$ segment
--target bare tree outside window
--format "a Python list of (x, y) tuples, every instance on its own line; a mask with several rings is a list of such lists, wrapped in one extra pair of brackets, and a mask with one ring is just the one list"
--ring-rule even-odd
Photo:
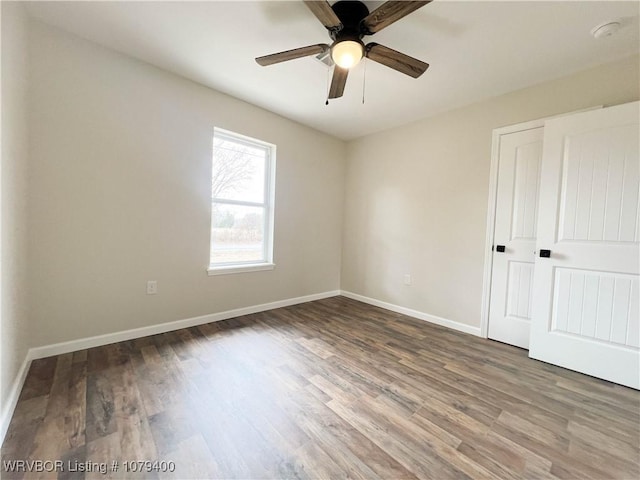
[(221, 147), (214, 147), (214, 156), (212, 176), (212, 198), (225, 198), (225, 194), (232, 192), (237, 191), (243, 183), (250, 180), (255, 171), (255, 167), (252, 163), (250, 157), (241, 151)]

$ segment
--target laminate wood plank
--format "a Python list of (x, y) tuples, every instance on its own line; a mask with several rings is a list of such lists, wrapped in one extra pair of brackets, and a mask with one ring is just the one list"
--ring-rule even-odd
[(223, 478), (223, 473), (216, 461), (214, 456), (207, 445), (204, 439), (199, 433), (184, 439), (177, 444), (174, 449), (167, 453), (164, 457), (160, 457), (162, 462), (171, 462), (176, 458), (183, 459), (180, 463), (180, 468), (172, 472), (170, 470), (158, 472), (159, 479), (176, 479), (176, 480), (189, 479)]
[(533, 465), (527, 464), (523, 473), (522, 478), (526, 480), (556, 480), (559, 478), (549, 471), (545, 469), (541, 469), (538, 465)]
[(334, 355), (335, 353), (331, 346), (322, 341), (318, 339), (313, 339), (301, 338), (297, 340), (298, 343), (316, 355), (320, 358), (324, 360)]
[(93, 373), (88, 376), (87, 381), (87, 397), (86, 441), (89, 442), (101, 437), (107, 436), (116, 432), (115, 409), (112, 384), (109, 377), (103, 373)]
[[(145, 361), (144, 378), (136, 377), (142, 381), (141, 396), (147, 414), (152, 414), (180, 404), (182, 400), (181, 396), (187, 385), (184, 380), (179, 364), (174, 362), (165, 362), (160, 355), (153, 357), (152, 364)], [(148, 352), (158, 351), (155, 345), (152, 350), (148, 350)]]
[[(58, 472), (57, 476), (58, 480), (81, 480), (85, 479), (85, 471), (77, 471), (76, 465), (84, 464), (87, 458), (86, 451), (86, 445), (83, 444), (64, 453), (61, 458), (64, 466), (64, 471)], [(86, 355), (85, 358), (84, 362), (86, 362)]]
[(136, 379), (130, 364), (120, 369), (119, 376), (113, 379), (114, 412), (117, 430), (120, 437), (121, 450), (127, 452), (131, 460), (142, 459), (154, 459), (158, 458), (148, 418), (136, 385)]
[(386, 389), (376, 397), (375, 396), (376, 401), (386, 405), (396, 413), (404, 418), (411, 418), (416, 411), (421, 408), (422, 400), (409, 398), (413, 396), (409, 392), (401, 393), (395, 386), (391, 385)]
[(67, 425), (67, 440), (71, 449), (75, 449), (85, 444), (86, 420), (86, 402), (87, 380), (87, 365), (86, 361), (76, 361), (76, 355), (71, 367), (65, 412), (66, 414), (65, 420)]
[(458, 445), (452, 446), (438, 436), (433, 436), (429, 435), (410, 419), (406, 419), (393, 410), (388, 409), (386, 404), (379, 401), (380, 397), (371, 400), (365, 399), (366, 404), (375, 412), (414, 437), (419, 440), (422, 445), (426, 450), (434, 452), (438, 458), (444, 460), (453, 467), (467, 475), (471, 478), (482, 478), (489, 479), (495, 477), (492, 473), (479, 464), (464, 456), (460, 456), (456, 449)]
[(556, 452), (565, 453), (568, 451), (569, 441), (569, 435), (564, 432), (560, 433), (548, 429), (529, 420), (524, 417), (512, 414), (507, 411), (503, 411), (497, 420), (496, 425), (500, 425), (529, 436), (535, 438), (536, 441), (548, 446), (555, 450)]
[(248, 396), (243, 399), (243, 405), (247, 411), (255, 412), (255, 415), (247, 415), (252, 423), (254, 417), (258, 417), (261, 422), (267, 422), (270, 429), (276, 432), (284, 451), (290, 451), (301, 446), (309, 441), (309, 437), (297, 422), (295, 413), (300, 407), (297, 401), (291, 399), (306, 398), (304, 409), (316, 398), (305, 389), (296, 385), (293, 389), (279, 386), (277, 395), (268, 397), (256, 395)]
[(380, 348), (381, 343), (379, 338), (366, 338), (366, 333), (359, 332), (359, 336), (354, 337), (346, 335), (347, 330), (343, 330), (345, 325), (331, 323), (332, 328), (314, 328), (315, 324), (311, 322), (299, 325), (299, 329), (308, 331), (310, 335), (321, 335), (325, 341), (337, 349), (341, 350), (344, 356), (352, 359), (356, 358), (375, 367), (384, 364), (394, 364), (398, 361), (398, 357), (390, 354), (386, 351)]
[(568, 426), (567, 431), (571, 439), (577, 439), (582, 442), (609, 454), (609, 455), (623, 459), (636, 459), (636, 464), (640, 464), (640, 450), (638, 447), (638, 437), (621, 440), (613, 436), (602, 433), (587, 426), (581, 423), (571, 421)]
[(415, 414), (410, 417), (411, 423), (422, 430), (427, 437), (436, 437), (442, 442), (456, 449), (461, 443), (463, 441), (451, 432), (442, 428), (423, 416)]
[(332, 400), (327, 404), (332, 410), (391, 456), (414, 475), (420, 478), (470, 478), (437, 456), (426, 450), (423, 444), (411, 438), (394, 425), (376, 416), (374, 412), (368, 411), (359, 402), (357, 407), (352, 404), (344, 404), (337, 400)]
[(86, 363), (87, 361), (87, 354), (88, 350), (84, 349), (86, 350), (81, 350), (73, 352), (73, 363)]
[(570, 454), (568, 447), (566, 451), (562, 450), (558, 451), (533, 435), (524, 432), (516, 428), (511, 428), (497, 423), (492, 430), (492, 433), (509, 440), (513, 443), (519, 445), (538, 456), (552, 462), (550, 473), (561, 478), (593, 478), (597, 479), (610, 478), (621, 478), (616, 475), (610, 473), (610, 468), (606, 464), (594, 465), (589, 462), (578, 461), (575, 455)]
[(141, 348), (146, 346), (155, 345), (156, 341), (156, 336), (152, 336), (142, 337), (136, 338), (124, 343), (129, 343), (129, 348), (133, 351), (140, 351)]
[[(322, 402), (316, 402), (311, 398), (305, 405), (304, 410), (300, 409), (295, 419), (304, 417), (307, 424), (312, 425), (312, 430), (308, 433), (312, 439), (317, 438), (316, 432), (327, 439), (330, 443), (325, 443), (325, 450), (330, 454), (334, 449), (331, 445), (340, 446), (339, 451), (349, 450), (349, 456), (355, 456), (362, 472), (367, 473), (366, 467), (382, 478), (410, 478), (414, 477), (409, 471), (360, 432), (339, 416), (335, 415), (331, 409)], [(361, 459), (366, 459), (366, 464), (363, 464)]]
[(518, 418), (526, 418), (537, 427), (541, 427), (562, 437), (567, 431), (569, 423), (569, 419), (565, 418), (560, 415), (541, 408), (534, 404), (519, 404), (506, 406), (503, 411), (507, 414), (512, 415)]
[[(398, 377), (383, 366), (379, 368), (371, 365), (366, 362), (356, 361), (352, 358), (342, 355), (339, 357), (328, 359), (326, 363), (335, 371), (345, 378), (357, 385), (361, 391), (372, 397), (376, 397), (381, 393), (388, 393), (392, 397), (399, 395), (397, 383)], [(416, 404), (420, 402), (420, 398), (405, 390), (402, 392), (406, 397), (407, 403)]]
[(485, 451), (480, 450), (480, 447), (476, 444), (461, 443), (457, 448), (457, 451), (479, 465), (480, 465), (492, 474), (496, 478), (508, 480), (518, 480), (522, 478), (522, 474), (525, 466), (524, 461), (518, 458), (522, 465), (513, 469), (506, 466), (514, 463), (512, 458), (507, 458), (507, 461), (491, 452), (489, 454)]
[(550, 397), (539, 391), (543, 387), (539, 385), (537, 389), (527, 385), (523, 385), (516, 381), (510, 382), (508, 380), (482, 373), (482, 374), (462, 366), (449, 363), (445, 366), (445, 370), (450, 372), (460, 377), (464, 377), (470, 380), (476, 385), (481, 385), (480, 390), (483, 391), (496, 390), (502, 395), (513, 397), (521, 402), (528, 403), (533, 403), (557, 413), (563, 416), (568, 417), (572, 415), (575, 409), (575, 405), (561, 396), (556, 399)]
[(295, 451), (295, 455), (296, 469), (302, 471), (304, 476), (311, 479), (326, 480), (332, 480), (341, 477), (341, 470), (326, 453), (319, 446), (312, 442), (309, 442)]
[(50, 417), (54, 417), (64, 413), (68, 404), (68, 393), (69, 389), (72, 360), (72, 354), (61, 355), (57, 358), (56, 367), (54, 372), (50, 390), (49, 399), (45, 416)]
[[(521, 349), (464, 334), (342, 297), (335, 297), (33, 361), (1, 451), (2, 460), (62, 460), (75, 462), (174, 461), (176, 472), (94, 472), (62, 474), (58, 478), (290, 478), (431, 479), (498, 478), (503, 479), (614, 478), (626, 479), (640, 476), (640, 392), (529, 359)], [(43, 478), (46, 474), (3, 472), (2, 478)]]
[(491, 427), (454, 408), (447, 404), (435, 399), (431, 399), (425, 403), (415, 414), (415, 416), (421, 417), (437, 425), (441, 428), (452, 434), (459, 439), (472, 438), (483, 435), (490, 431)]
[[(237, 445), (230, 436), (229, 423), (224, 419), (222, 415), (211, 415), (210, 409), (205, 409), (198, 403), (194, 408), (194, 413), (201, 418), (211, 417), (206, 422), (202, 422), (200, 430), (203, 438), (210, 451), (214, 456), (216, 462), (216, 466), (220, 473), (219, 478), (250, 478), (250, 470), (245, 461), (242, 445)], [(184, 460), (176, 456), (168, 459), (176, 462), (176, 473), (180, 473), (184, 468), (189, 468), (184, 465)]]
[(134, 369), (134, 373), (136, 377), (136, 387), (145, 410), (146, 414), (149, 416), (162, 412), (165, 408), (161, 399), (157, 394), (157, 389), (152, 377), (152, 370), (145, 364), (141, 354), (136, 355), (132, 355), (132, 364)]
[(242, 413), (235, 409), (227, 407), (217, 407), (224, 412), (224, 417), (221, 422), (228, 433), (228, 437), (230, 442), (242, 456), (243, 461), (247, 468), (247, 478), (273, 478), (278, 470), (282, 462), (282, 458), (272, 444), (269, 443), (262, 432), (258, 431), (247, 419)]
[(325, 403), (331, 400), (331, 397), (318, 388), (314, 385), (313, 384), (309, 384), (303, 387), (307, 390), (307, 392), (317, 400), (323, 403)]
[[(278, 405), (272, 402), (259, 401), (254, 398), (246, 398), (242, 405), (243, 410), (254, 412), (256, 414), (248, 415), (244, 415), (244, 419), (257, 431), (261, 433), (262, 437), (276, 450), (276, 455), (282, 458), (282, 464), (290, 463), (288, 459), (290, 452), (294, 451), (309, 442), (309, 438), (303, 425), (299, 423), (290, 410), (286, 412)], [(292, 463), (286, 468), (289, 472), (294, 468)]]
[(245, 462), (251, 474), (278, 478), (284, 471), (289, 472), (295, 471), (295, 467), (287, 457), (287, 452), (305, 443), (307, 439), (297, 425), (287, 419), (282, 411), (260, 392), (266, 387), (259, 375), (247, 375), (241, 364), (229, 365), (225, 375), (225, 384), (232, 387), (225, 398), (205, 394), (206, 403), (201, 407), (214, 404), (218, 410), (224, 413), (224, 422), (227, 422), (227, 430), (231, 442), (240, 448), (251, 449), (250, 453), (246, 454)]
[(57, 357), (50, 357), (42, 359), (37, 359), (32, 361), (19, 398), (20, 401), (49, 394), (53, 381), (54, 374), (57, 362)]
[(640, 427), (630, 422), (621, 423), (619, 420), (611, 417), (600, 416), (591, 412), (586, 412), (580, 409), (576, 409), (576, 411), (570, 420), (567, 428), (571, 431), (573, 424), (578, 424), (583, 425), (592, 430), (600, 433), (606, 436), (620, 440), (629, 444), (636, 449), (640, 450)]
[(579, 439), (575, 439), (570, 442), (568, 451), (571, 457), (586, 465), (601, 469), (605, 467), (608, 474), (614, 477), (620, 477), (627, 475), (631, 478), (640, 478), (640, 467), (638, 463), (640, 457), (636, 453), (632, 453), (625, 457), (623, 452), (620, 452), (616, 455), (612, 455), (608, 449), (604, 449), (582, 441)]
[[(483, 383), (472, 380), (463, 375), (457, 374), (448, 370), (433, 371), (418, 363), (409, 363), (403, 360), (402, 364), (422, 373), (426, 384), (434, 387), (425, 394), (441, 400), (445, 403), (449, 403), (449, 399), (453, 400), (452, 406), (457, 406), (456, 399), (460, 399), (464, 404), (464, 410), (478, 402), (489, 404), (490, 412), (499, 413), (502, 409), (510, 406), (529, 405), (527, 401), (513, 396)], [(465, 402), (469, 399), (476, 399), (476, 401)], [(570, 409), (568, 413), (572, 413), (574, 409)], [(443, 396), (437, 392), (443, 392)]]
[(87, 373), (90, 374), (101, 372), (110, 368), (107, 345), (99, 347), (88, 349), (87, 354)]
[(536, 390), (550, 399), (561, 401), (570, 401), (574, 404), (589, 408), (599, 412), (608, 411), (612, 411), (618, 414), (627, 415), (634, 421), (640, 421), (640, 405), (634, 405), (631, 403), (624, 405), (615, 402), (615, 396), (608, 400), (605, 396), (603, 400), (597, 392), (592, 396), (588, 392), (576, 390), (567, 390), (563, 391), (559, 389), (556, 383), (547, 381), (542, 377), (529, 375), (525, 372), (520, 372), (515, 371), (511, 373), (485, 364), (481, 369), (482, 373), (493, 378), (499, 379), (510, 385), (516, 384), (525, 389), (532, 390), (531, 386), (536, 385)]
[(627, 474), (619, 477), (610, 471), (608, 465), (604, 464), (594, 468), (590, 465), (579, 461), (575, 458), (555, 458), (550, 469), (550, 473), (556, 477), (562, 479), (587, 479), (598, 480), (614, 478), (622, 478), (626, 480), (636, 478)]
[[(1, 457), (3, 462), (14, 460), (27, 460), (32, 450), (37, 432), (44, 418), (48, 402), (48, 395), (47, 395), (22, 400), (18, 403), (14, 412), (12, 421), (8, 429), (6, 434)], [(22, 475), (15, 475), (10, 478), (22, 478)], [(6, 473), (3, 467), (0, 472)]]
[(504, 465), (517, 471), (521, 469), (521, 462), (524, 461), (524, 468), (522, 471), (523, 478), (535, 472), (534, 478), (545, 478), (551, 474), (552, 461), (532, 451), (508, 438), (497, 434), (493, 431), (491, 431), (479, 440), (470, 439), (473, 444), (486, 451), (490, 457), (499, 461)]
[(142, 355), (145, 363), (149, 366), (155, 366), (163, 364), (163, 359), (158, 350), (158, 347), (155, 345), (150, 345), (144, 347), (140, 349)]
[[(29, 454), (29, 458), (44, 459), (55, 459), (59, 458), (64, 454), (66, 445), (59, 439), (64, 436), (59, 432), (64, 432), (65, 425), (64, 416), (60, 415), (54, 416), (45, 416), (42, 422), (39, 426), (32, 444), (32, 448)], [(32, 471), (26, 472), (24, 478), (56, 478), (57, 472), (38, 472)]]
[(126, 342), (118, 342), (120, 343), (109, 344), (104, 347), (107, 353), (107, 357), (109, 364), (111, 368), (116, 367), (120, 367), (127, 366), (130, 362), (130, 357), (131, 349), (130, 345)]
[(49, 459), (57, 457), (67, 451), (84, 444), (85, 440), (84, 417), (84, 412), (80, 411), (84, 402), (85, 386), (82, 381), (79, 389), (76, 383), (78, 370), (84, 366), (78, 363), (73, 363), (73, 354), (65, 354), (58, 357), (45, 413), (41, 424), (38, 429), (33, 442), (34, 449), (30, 454), (36, 457)]
[[(474, 436), (467, 438), (458, 445), (458, 451), (479, 463), (486, 466), (490, 471), (499, 472), (501, 477), (504, 475), (509, 476), (514, 474), (521, 475), (524, 471), (526, 467), (530, 452), (523, 453), (523, 449), (514, 448), (514, 444), (500, 438), (500, 442), (496, 441), (492, 436), (492, 431), (487, 434), (480, 436)], [(550, 469), (551, 461), (545, 465), (547, 472)]]
[(107, 467), (103, 470), (97, 468), (90, 472), (85, 472), (84, 478), (87, 480), (112, 479), (119, 479), (123, 477), (122, 471), (116, 471), (111, 468), (113, 460), (121, 461), (130, 459), (126, 453), (122, 451), (120, 439), (118, 433), (116, 432), (107, 435), (98, 437), (86, 443), (86, 463), (100, 466), (104, 464)]
[(343, 390), (340, 386), (327, 379), (325, 376), (319, 375), (315, 375), (309, 379), (312, 384), (322, 391), (332, 399), (341, 399), (345, 401), (350, 402), (357, 400), (360, 396), (359, 392), (352, 393), (352, 389)]
[(379, 478), (377, 474), (361, 459), (350, 450), (348, 444), (343, 443), (341, 439), (335, 436), (327, 427), (331, 424), (322, 413), (327, 407), (309, 402), (306, 409), (297, 411), (296, 421), (307, 435), (312, 439), (314, 445), (321, 449), (332, 461), (340, 471), (345, 473), (348, 478), (358, 479), (362, 480)]
[[(197, 434), (198, 430), (195, 419), (192, 416), (189, 409), (182, 406), (177, 406), (153, 415), (148, 418), (149, 431), (153, 440), (152, 445), (154, 445), (159, 456), (166, 456), (167, 453), (176, 449), (179, 443)], [(142, 458), (156, 458), (156, 454), (148, 457), (139, 457)]]

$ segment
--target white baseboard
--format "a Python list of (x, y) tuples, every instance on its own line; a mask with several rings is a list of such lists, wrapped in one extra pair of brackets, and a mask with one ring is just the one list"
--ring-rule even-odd
[(395, 312), (455, 330), (477, 336), (481, 336), (481, 331), (480, 327), (476, 327), (422, 312), (393, 304), (382, 301), (361, 295), (347, 291), (342, 290), (341, 295), (355, 300)]
[(0, 445), (3, 443), (30, 365), (32, 360), (63, 354), (85, 349), (181, 329), (224, 320), (241, 316), (299, 304), (340, 295), (340, 290), (326, 292), (298, 297), (247, 307), (154, 325), (96, 336), (58, 343), (29, 349), (19, 372), (13, 384), (7, 402), (3, 407), (0, 418)]
[(96, 336), (43, 346), (29, 349), (27, 356), (29, 360), (57, 355), (147, 336), (159, 334), (237, 317), (322, 299), (340, 295), (340, 290), (298, 297), (247, 307), (159, 324)]
[(25, 381), (29, 367), (31, 362), (28, 359), (28, 354), (27, 354), (11, 387), (7, 400), (0, 413), (0, 446), (3, 443), (12, 417)]

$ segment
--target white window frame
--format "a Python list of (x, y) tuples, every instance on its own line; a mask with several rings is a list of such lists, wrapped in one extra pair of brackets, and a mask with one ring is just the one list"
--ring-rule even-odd
[[(265, 150), (264, 189), (264, 197), (263, 202), (256, 202), (215, 198), (211, 195), (211, 208), (214, 204), (258, 207), (264, 209), (263, 242), (263, 261), (259, 262), (252, 261), (238, 262), (212, 263), (211, 253), (209, 253), (209, 265), (207, 271), (209, 276), (256, 271), (273, 270), (275, 266), (273, 259), (275, 181), (276, 145), (227, 130), (215, 127), (214, 132), (214, 137), (222, 137), (228, 141), (249, 146), (255, 148), (259, 148)], [(214, 240), (210, 235), (209, 252), (210, 252)], [(210, 222), (210, 232), (214, 227)]]

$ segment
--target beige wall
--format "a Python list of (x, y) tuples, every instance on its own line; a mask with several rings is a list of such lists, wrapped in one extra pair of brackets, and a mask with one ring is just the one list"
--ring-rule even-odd
[[(349, 142), (347, 158), (345, 219), (343, 238), (342, 289), (369, 297), (476, 327), (480, 325), (480, 319), (492, 130), (499, 127), (601, 104), (614, 105), (639, 99), (638, 56), (495, 98), (398, 128)], [(412, 274), (412, 286), (403, 285), (404, 273)]]
[(0, 440), (8, 419), (9, 395), (26, 355), (28, 344), (26, 325), (27, 320), (26, 273), (26, 220), (27, 198), (26, 191), (27, 169), (27, 21), (22, 5), (9, 2), (1, 2), (2, 57), (1, 94), (1, 132), (0, 199), (1, 209), (0, 262), (1, 268), (0, 293)]
[[(341, 141), (169, 73), (34, 21), (31, 31), (30, 151), (29, 268), (32, 338), (33, 347), (339, 289), (345, 146)], [(277, 144), (275, 243), (275, 270), (208, 277), (212, 135), (214, 125)], [(158, 280), (158, 294), (152, 297), (145, 294), (147, 280)]]

